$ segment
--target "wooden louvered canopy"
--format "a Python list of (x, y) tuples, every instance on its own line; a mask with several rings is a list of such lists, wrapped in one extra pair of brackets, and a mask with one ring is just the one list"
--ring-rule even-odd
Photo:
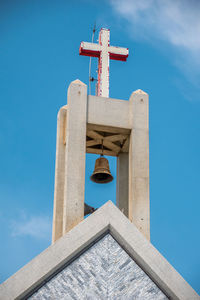
[(129, 144), (129, 140), (130, 130), (127, 129), (110, 127), (98, 125), (89, 124), (87, 125), (86, 142), (86, 152), (89, 153), (98, 154), (102, 154), (102, 150), (103, 148), (103, 153), (104, 155), (113, 156), (117, 156), (119, 153), (124, 152), (128, 152)]

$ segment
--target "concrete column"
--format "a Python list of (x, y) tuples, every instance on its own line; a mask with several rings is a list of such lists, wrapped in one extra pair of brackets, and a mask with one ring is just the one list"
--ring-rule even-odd
[(76, 80), (71, 83), (68, 90), (68, 98), (67, 121), (66, 146), (65, 159), (65, 179), (64, 196), (63, 219), (63, 235), (83, 220), (84, 216), (84, 199), (85, 177), (85, 162), (86, 140), (87, 104), (87, 86), (79, 80)]
[(129, 148), (129, 218), (146, 237), (148, 239), (150, 239), (150, 217), (149, 194), (149, 116), (149, 112), (148, 95), (144, 92), (140, 90), (135, 91), (137, 92), (133, 92), (129, 100), (130, 107), (129, 114), (129, 119), (132, 126)]
[(57, 133), (56, 152), (56, 156), (55, 177), (54, 200), (53, 222), (52, 235), (52, 243), (53, 243), (59, 238), (62, 236), (63, 226), (63, 213), (64, 191), (65, 169), (65, 142), (66, 128), (66, 124), (67, 106), (63, 106), (58, 113), (57, 124)]
[(128, 217), (129, 206), (128, 189), (129, 166), (129, 154), (127, 153), (120, 153), (117, 158), (117, 184), (116, 189), (117, 187), (116, 194), (116, 203), (118, 208), (123, 212), (126, 217)]

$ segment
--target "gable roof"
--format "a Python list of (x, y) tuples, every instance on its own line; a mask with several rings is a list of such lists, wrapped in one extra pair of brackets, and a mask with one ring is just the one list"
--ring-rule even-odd
[(114, 238), (135, 261), (140, 267), (157, 285), (170, 299), (193, 300), (200, 298), (194, 290), (139, 231), (120, 211), (110, 200), (106, 204), (80, 223), (65, 235), (35, 258), (7, 280), (0, 286), (0, 299), (8, 300), (9, 299), (19, 299), (26, 298), (28, 294), (46, 282), (60, 270), (68, 264), (104, 235), (109, 232)]
[(110, 299), (122, 299), (131, 300), (135, 299), (150, 300), (168, 300), (168, 298), (156, 285), (148, 276), (135, 262), (110, 234), (108, 233), (94, 244), (82, 254), (53, 277), (30, 296), (29, 300), (56, 299), (65, 299), (69, 300), (84, 299), (99, 300)]

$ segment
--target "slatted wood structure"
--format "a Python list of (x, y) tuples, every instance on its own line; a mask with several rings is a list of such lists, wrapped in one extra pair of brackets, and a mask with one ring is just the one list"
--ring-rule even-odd
[(100, 126), (92, 124), (88, 124), (87, 126), (86, 143), (86, 152), (89, 153), (98, 154), (102, 154), (110, 156), (118, 156), (120, 152), (121, 153), (127, 153), (128, 151), (130, 130), (126, 129), (117, 128), (102, 126)]

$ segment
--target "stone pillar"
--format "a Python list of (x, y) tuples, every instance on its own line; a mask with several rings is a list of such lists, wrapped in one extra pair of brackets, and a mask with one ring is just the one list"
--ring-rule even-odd
[(117, 158), (117, 173), (116, 200), (116, 204), (119, 209), (124, 213), (127, 218), (129, 214), (128, 212), (129, 210), (129, 204), (128, 189), (129, 165), (129, 154), (127, 153), (120, 153)]
[(57, 124), (57, 133), (56, 152), (56, 156), (55, 177), (54, 200), (53, 222), (52, 235), (52, 243), (53, 243), (59, 238), (62, 236), (63, 228), (63, 212), (64, 196), (64, 192), (65, 170), (65, 146), (66, 124), (66, 119), (67, 111), (66, 106), (65, 106), (60, 109), (58, 113)]
[(79, 80), (74, 80), (70, 85), (68, 91), (67, 121), (66, 143), (65, 162), (65, 179), (64, 194), (63, 217), (63, 235), (83, 220), (84, 216), (84, 200), (85, 178), (85, 163), (86, 141), (86, 134), (87, 112), (87, 86)]
[(150, 218), (149, 195), (149, 117), (148, 119), (149, 113), (148, 95), (144, 92), (140, 90), (136, 90), (138, 91), (133, 92), (129, 100), (130, 106), (129, 114), (131, 126), (132, 127), (130, 139), (129, 150), (129, 218), (146, 237), (148, 239), (150, 239)]

